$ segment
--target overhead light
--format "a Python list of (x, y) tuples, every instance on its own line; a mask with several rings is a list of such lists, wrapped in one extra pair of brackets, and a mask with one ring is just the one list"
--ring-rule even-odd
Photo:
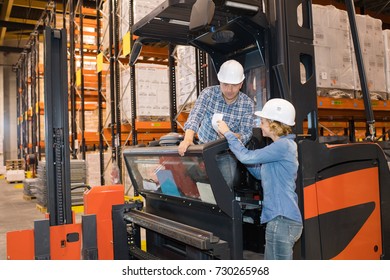
[(196, 1), (193, 5), (191, 10), (190, 19), (189, 30), (192, 31), (196, 31), (201, 30), (207, 27), (211, 22), (213, 18), (215, 10), (215, 4), (213, 0), (196, 0)]
[(237, 2), (233, 1), (226, 1), (224, 5), (229, 7), (243, 9), (245, 10), (257, 12), (259, 9), (259, 7), (258, 6), (242, 3)]
[(178, 20), (174, 19), (170, 19), (169, 22), (170, 24), (174, 24), (186, 26), (189, 26), (190, 23), (186, 21)]

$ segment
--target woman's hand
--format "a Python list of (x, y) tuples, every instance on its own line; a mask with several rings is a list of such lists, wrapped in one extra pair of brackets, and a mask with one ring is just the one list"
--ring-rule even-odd
[(227, 125), (223, 120), (221, 120), (217, 121), (217, 123), (219, 132), (223, 135), (227, 132), (230, 131), (229, 127)]

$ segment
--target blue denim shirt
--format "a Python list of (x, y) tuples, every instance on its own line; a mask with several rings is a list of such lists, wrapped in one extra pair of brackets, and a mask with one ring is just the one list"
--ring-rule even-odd
[(235, 137), (233, 133), (229, 131), (225, 135), (231, 150), (235, 155), (239, 161), (245, 164), (251, 174), (257, 179), (262, 180), (263, 194), (263, 203), (261, 217), (261, 222), (265, 223), (280, 215), (298, 222), (302, 223), (302, 217), (298, 205), (298, 198), (295, 191), (296, 187), (295, 181), (297, 176), (298, 165), (297, 152), (297, 145), (295, 141), (295, 135), (291, 134), (281, 137), (276, 141), (269, 145), (261, 149), (249, 150)]
[(252, 135), (253, 123), (254, 103), (252, 99), (242, 92), (239, 92), (237, 100), (231, 104), (226, 103), (219, 85), (207, 87), (203, 90), (196, 101), (184, 126), (184, 130), (191, 129), (197, 133), (201, 144), (217, 140), (219, 138), (217, 133), (212, 126), (212, 117), (214, 113), (223, 113), (223, 119), (227, 124), (232, 132), (240, 134), (243, 143), (247, 143), (250, 139)]

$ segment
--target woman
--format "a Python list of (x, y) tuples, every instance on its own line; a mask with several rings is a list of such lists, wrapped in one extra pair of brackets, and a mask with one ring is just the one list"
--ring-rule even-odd
[(261, 118), (261, 128), (264, 137), (268, 137), (272, 139), (273, 143), (261, 149), (252, 150), (248, 150), (230, 130), (224, 121), (218, 121), (218, 131), (225, 136), (229, 143), (229, 147), (239, 161), (246, 165), (251, 174), (257, 179), (262, 180), (263, 194), (263, 200), (261, 218), (261, 223), (266, 223), (266, 241), (264, 258), (267, 260), (288, 259), (293, 259), (293, 247), (296, 241), (300, 238), (303, 227), (301, 214), (298, 205), (298, 198), (295, 192), (296, 186), (295, 182), (297, 175), (298, 166), (297, 153), (297, 146), (291, 127), (295, 125), (295, 109), (291, 103), (283, 99), (276, 98), (268, 101), (264, 106), (262, 110), (254, 113)]

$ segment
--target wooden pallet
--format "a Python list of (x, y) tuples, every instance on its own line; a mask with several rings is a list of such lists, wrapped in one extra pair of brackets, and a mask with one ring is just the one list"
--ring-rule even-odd
[(23, 195), (23, 199), (27, 201), (31, 201), (32, 200), (37, 198), (35, 196)]
[(14, 181), (10, 181), (6, 180), (7, 183), (10, 184), (21, 184), (24, 182), (22, 180)]
[(42, 213), (44, 214), (47, 213), (47, 208), (39, 204), (36, 204), (36, 208)]
[(16, 159), (12, 160), (6, 160), (6, 170), (23, 170), (24, 168), (24, 159)]

